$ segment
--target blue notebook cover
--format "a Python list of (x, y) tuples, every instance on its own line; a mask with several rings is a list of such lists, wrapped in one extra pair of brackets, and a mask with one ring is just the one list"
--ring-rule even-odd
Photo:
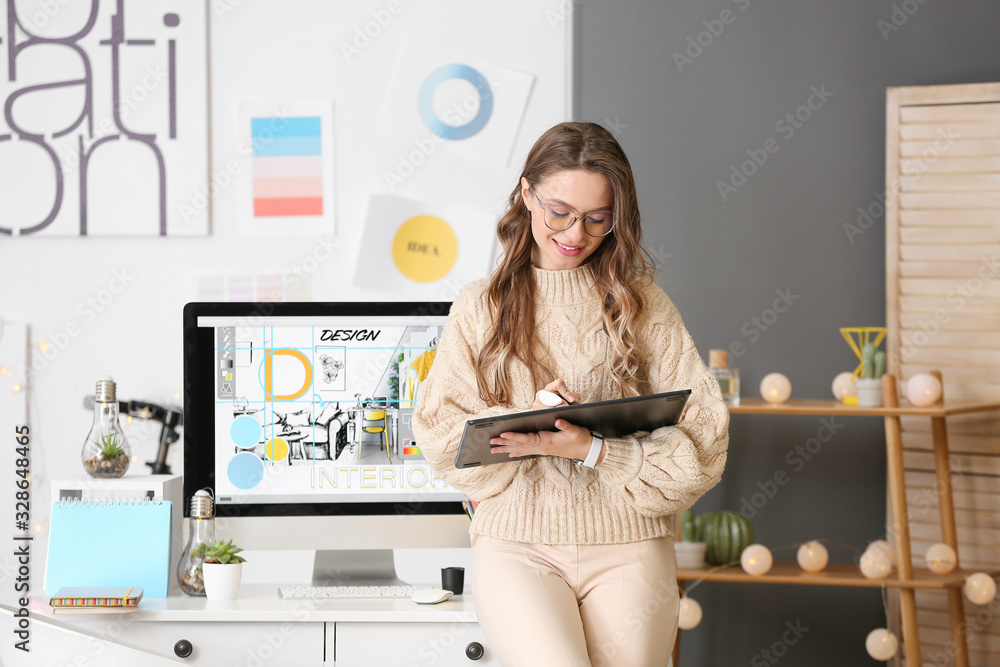
[(54, 503), (52, 511), (45, 582), (46, 596), (54, 596), (61, 587), (107, 587), (142, 588), (146, 597), (167, 597), (170, 585), (169, 577), (171, 558), (171, 519), (172, 503), (168, 501), (70, 501)]

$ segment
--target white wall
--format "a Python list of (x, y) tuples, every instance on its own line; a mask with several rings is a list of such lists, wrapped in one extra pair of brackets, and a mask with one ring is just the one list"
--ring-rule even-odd
[[(78, 455), (92, 418), (81, 402), (99, 375), (111, 374), (118, 382), (120, 399), (144, 399), (181, 405), (182, 384), (181, 310), (188, 297), (186, 278), (205, 269), (244, 274), (263, 272), (291, 275), (310, 268), (314, 300), (406, 299), (406, 295), (371, 292), (350, 286), (368, 195), (386, 191), (380, 174), (412, 147), (412, 139), (386, 147), (371, 124), (382, 103), (388, 70), (403, 39), (452, 44), (460, 51), (538, 76), (514, 153), (514, 167), (497, 171), (462, 162), (444, 178), (430, 176), (445, 165), (445, 155), (434, 155), (396, 194), (457, 203), (499, 214), (527, 148), (544, 129), (566, 117), (570, 98), (566, 12), (557, 1), (486, 5), (445, 1), (408, 3), (349, 64), (340, 50), (389, 2), (348, 3), (220, 0), (209, 4), (211, 69), (211, 148), (214, 171), (231, 159), (247, 160), (233, 152), (239, 138), (233, 130), (236, 102), (246, 99), (331, 99), (335, 101), (338, 236), (241, 238), (235, 187), (224, 188), (211, 203), (212, 235), (201, 239), (0, 238), (0, 318), (29, 324), (36, 365), (29, 382), (29, 407), (34, 436), (33, 470), (36, 483), (84, 475)], [(127, 425), (138, 460), (128, 474), (145, 474), (144, 462), (155, 457), (157, 425)], [(35, 487), (34, 518), (47, 528), (46, 488)], [(181, 447), (175, 446), (169, 462), (179, 471)]]

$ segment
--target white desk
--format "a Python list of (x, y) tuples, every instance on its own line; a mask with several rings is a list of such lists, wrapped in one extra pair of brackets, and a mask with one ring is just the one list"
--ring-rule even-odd
[[(469, 594), (437, 605), (418, 605), (407, 599), (375, 600), (280, 600), (276, 585), (243, 585), (237, 601), (221, 602), (186, 596), (142, 599), (139, 611), (120, 614), (48, 614), (32, 611), (32, 662), (18, 663), (5, 646), (0, 654), (4, 665), (32, 664), (63, 665), (137, 665), (133, 656), (120, 663), (108, 661), (113, 654), (105, 643), (150, 656), (150, 665), (161, 664), (274, 666), (279, 665), (319, 665), (343, 667), (407, 667), (421, 665), (479, 667), (500, 665), (481, 634)], [(182, 659), (175, 654), (175, 644), (186, 639), (192, 646), (191, 656)], [(475, 661), (465, 653), (471, 644), (480, 644), (485, 653)], [(68, 654), (65, 649), (75, 642)]]

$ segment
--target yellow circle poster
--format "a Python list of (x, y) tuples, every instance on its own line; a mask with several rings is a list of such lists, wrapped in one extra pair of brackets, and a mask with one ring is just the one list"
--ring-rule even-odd
[(407, 220), (400, 226), (395, 235), (392, 246), (393, 261), (400, 272), (409, 279), (419, 282), (433, 282), (446, 276), (454, 267), (458, 253), (458, 240), (450, 225), (439, 217), (428, 215), (418, 215)]

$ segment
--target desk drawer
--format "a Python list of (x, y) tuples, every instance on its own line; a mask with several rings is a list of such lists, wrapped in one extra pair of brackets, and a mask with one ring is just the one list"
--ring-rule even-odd
[[(335, 624), (335, 667), (412, 667), (430, 665), (437, 667), (499, 667), (499, 662), (490, 649), (478, 625), (474, 623), (369, 623), (340, 622), (328, 625), (328, 629)], [(467, 656), (467, 649), (474, 644), (482, 649), (482, 657), (475, 660)], [(475, 654), (476, 646), (469, 651)]]
[[(138, 648), (148, 653), (173, 659), (180, 665), (216, 667), (223, 665), (293, 665), (307, 667), (320, 667), (324, 665), (324, 624), (320, 622), (310, 623), (241, 622), (132, 622), (127, 614), (115, 615), (115, 621), (100, 620), (73, 624), (79, 628), (100, 638)], [(175, 646), (179, 640), (185, 640), (191, 644), (190, 657), (182, 658), (175, 653)]]

